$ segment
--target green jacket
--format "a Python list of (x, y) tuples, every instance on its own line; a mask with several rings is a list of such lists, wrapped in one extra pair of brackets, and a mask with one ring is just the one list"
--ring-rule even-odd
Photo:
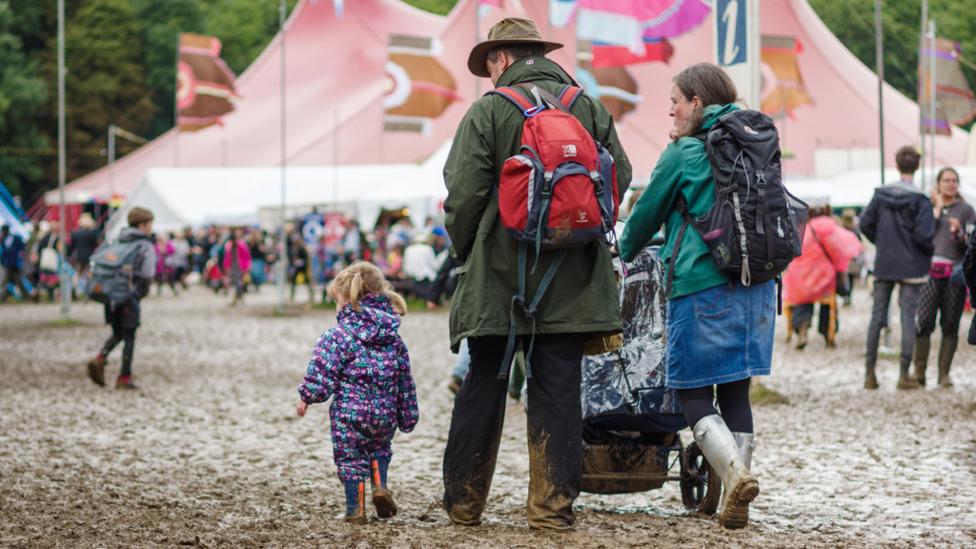
[[(685, 137), (667, 146), (653, 170), (649, 184), (635, 205), (627, 221), (619, 243), (621, 256), (626, 261), (631, 261), (661, 228), (662, 224), (666, 226), (666, 241), (660, 256), (667, 262), (671, 261), (677, 238), (683, 219), (677, 205), (679, 194), (683, 196), (692, 216), (699, 217), (706, 214), (716, 200), (711, 167), (702, 141), (694, 137)], [(678, 256), (675, 261), (675, 268), (671, 298), (684, 296), (728, 282), (728, 277), (720, 271), (711, 257), (706, 245), (694, 227), (689, 227), (684, 233)], [(711, 128), (721, 116), (740, 107), (733, 104), (708, 106), (703, 113), (703, 129)]]
[[(495, 188), (505, 159), (520, 152), (523, 115), (503, 97), (492, 94), (480, 98), (471, 106), (458, 127), (444, 171), (448, 195), (445, 201), (446, 227), (452, 241), (452, 251), (463, 265), (452, 303), (450, 322), (452, 346), (455, 350), (463, 338), (508, 335), (512, 300), (517, 291), (517, 242), (506, 232), (499, 219)], [(617, 332), (622, 329), (617, 288), (607, 245), (596, 242), (569, 250), (536, 313), (535, 333), (596, 333)], [(592, 135), (609, 150), (615, 160), (621, 197), (631, 181), (631, 166), (619, 142), (611, 116), (600, 102), (584, 95), (575, 103), (572, 113)], [(498, 82), (499, 87), (531, 82), (554, 94), (565, 84), (576, 84), (558, 64), (545, 58), (537, 57), (520, 60), (507, 69)], [(527, 275), (526, 296), (530, 300), (556, 252), (543, 251), (533, 274)], [(532, 323), (517, 313), (519, 335), (532, 333)], [(534, 259), (534, 251), (530, 250), (528, 260), (530, 269)]]

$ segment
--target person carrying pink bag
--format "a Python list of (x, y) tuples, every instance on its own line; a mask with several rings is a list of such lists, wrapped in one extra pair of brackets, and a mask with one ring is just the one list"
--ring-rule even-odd
[[(811, 217), (806, 227), (801, 256), (795, 258), (784, 275), (784, 300), (792, 310), (792, 329), (798, 336), (797, 349), (803, 349), (807, 343), (807, 332), (812, 324), (814, 305), (837, 291), (838, 273), (842, 274), (846, 282), (846, 274), (850, 261), (862, 252), (862, 244), (855, 235), (837, 224), (831, 215), (831, 210), (828, 204), (816, 207), (811, 204), (810, 213)], [(820, 307), (818, 331), (824, 336), (828, 347), (833, 347), (835, 343), (828, 337), (832, 306), (822, 303)], [(833, 311), (836, 330), (836, 317), (837, 311)]]

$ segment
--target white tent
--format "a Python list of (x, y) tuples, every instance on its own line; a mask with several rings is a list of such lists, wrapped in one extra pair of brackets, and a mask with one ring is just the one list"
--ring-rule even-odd
[[(831, 206), (835, 208), (850, 207), (865, 207), (870, 201), (881, 180), (879, 169), (850, 171), (830, 178), (820, 179), (787, 179), (786, 186), (791, 193), (802, 199), (829, 198)], [(960, 192), (967, 201), (976, 204), (976, 166), (961, 166), (956, 168), (960, 175)], [(889, 182), (897, 181), (899, 175), (896, 169), (886, 169), (884, 181)], [(931, 189), (935, 173), (927, 174), (925, 189)], [(920, 187), (922, 183), (920, 173), (916, 173), (915, 184)]]
[[(187, 226), (197, 227), (209, 224), (260, 224), (259, 211), (281, 207), (281, 169), (276, 167), (240, 167), (236, 168), (194, 167), (190, 168), (152, 168), (111, 220), (109, 232), (113, 234), (120, 230), (129, 211), (135, 207), (149, 208), (155, 215), (154, 229), (161, 231), (171, 231)], [(299, 166), (286, 168), (285, 203), (287, 208), (322, 206), (337, 208), (354, 215), (363, 227), (373, 227), (381, 208), (409, 208), (416, 224), (421, 224), (426, 216), (439, 214), (446, 194), (441, 171), (451, 144), (447, 142), (423, 164), (389, 164), (353, 166)]]

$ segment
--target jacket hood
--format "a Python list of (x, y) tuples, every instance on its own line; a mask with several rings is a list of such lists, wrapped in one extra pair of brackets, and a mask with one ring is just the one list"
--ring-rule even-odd
[(556, 81), (565, 84), (578, 85), (573, 79), (560, 65), (545, 57), (531, 57), (514, 62), (500, 77), (496, 87), (502, 87), (511, 86), (519, 83), (540, 80)]
[(119, 238), (119, 242), (128, 242), (136, 240), (141, 239), (149, 240), (149, 237), (139, 230), (133, 227), (125, 227), (120, 231)]
[(338, 322), (346, 331), (364, 343), (386, 344), (395, 341), (398, 336), (397, 331), (400, 325), (400, 317), (394, 310), (387, 296), (376, 294), (369, 294), (360, 300), (360, 310), (356, 311), (351, 305), (346, 305), (338, 314)]
[(703, 110), (702, 127), (703, 130), (707, 130), (714, 126), (720, 117), (726, 114), (741, 109), (737, 104), (726, 104), (722, 105), (714, 104), (707, 107)]
[(882, 205), (893, 208), (900, 208), (914, 203), (921, 198), (928, 199), (923, 192), (913, 185), (903, 181), (896, 182), (887, 184), (875, 191), (876, 196)]

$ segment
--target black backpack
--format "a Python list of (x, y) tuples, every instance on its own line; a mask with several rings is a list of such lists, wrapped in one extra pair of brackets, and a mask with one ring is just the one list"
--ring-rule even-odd
[[(703, 217), (693, 219), (682, 197), (678, 205), (685, 221), (680, 228), (673, 257), (677, 257), (684, 231), (689, 225), (695, 228), (704, 241), (719, 269), (745, 286), (767, 282), (778, 277), (795, 257), (802, 253), (802, 243), (809, 206), (788, 192), (783, 184), (780, 145), (777, 129), (772, 119), (761, 112), (750, 110), (737, 110), (721, 116), (713, 127), (697, 136), (705, 142), (705, 148), (711, 165), (715, 187), (715, 203)], [(670, 296), (675, 260), (669, 268), (667, 289)]]

